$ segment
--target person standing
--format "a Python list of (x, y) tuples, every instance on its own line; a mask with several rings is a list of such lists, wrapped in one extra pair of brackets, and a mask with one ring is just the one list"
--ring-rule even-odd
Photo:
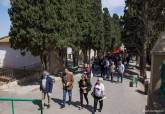
[[(40, 84), (40, 89), (42, 92), (42, 99), (45, 100), (47, 94), (48, 102), (47, 106), (49, 109), (50, 105), (50, 97), (52, 92), (53, 86), (53, 81), (51, 77), (50, 77), (48, 72), (46, 71), (44, 71), (42, 77)], [(44, 102), (44, 107), (46, 105)]]
[(82, 109), (83, 107), (83, 95), (84, 97), (88, 106), (89, 102), (88, 97), (88, 94), (91, 89), (91, 85), (90, 80), (86, 78), (86, 74), (82, 76), (79, 82), (80, 94), (80, 107), (78, 108)]
[(104, 70), (105, 74), (104, 72), (104, 78), (105, 80), (109, 80), (109, 74), (110, 70), (109, 72), (110, 68), (109, 70), (110, 63), (107, 57), (105, 59)]
[(95, 58), (92, 64), (92, 72), (94, 76), (97, 76), (97, 67), (96, 60)]
[(117, 68), (118, 72), (117, 78), (118, 76), (118, 81), (119, 83), (119, 78), (121, 78), (121, 84), (123, 81), (123, 77), (125, 69), (124, 64), (123, 66), (122, 61), (119, 61), (119, 64)]
[(103, 83), (100, 82), (104, 79), (100, 78), (98, 78), (98, 79), (94, 87), (93, 93), (94, 101), (94, 112), (96, 112), (98, 101), (100, 105), (99, 110), (99, 112), (101, 112), (103, 107), (103, 99), (105, 96), (105, 91), (104, 93), (105, 89)]
[(114, 60), (115, 66), (118, 66), (118, 55), (116, 54), (114, 54)]
[(62, 77), (63, 91), (63, 103), (61, 108), (65, 108), (66, 100), (66, 96), (68, 92), (69, 97), (69, 101), (68, 104), (70, 105), (71, 104), (72, 96), (72, 91), (74, 80), (73, 73), (71, 72), (66, 68), (65, 71), (66, 75)]
[(114, 62), (112, 60), (111, 69), (111, 80), (113, 83), (113, 79), (115, 72), (115, 67), (116, 69)]
[(85, 70), (87, 73), (88, 78), (92, 78), (91, 77), (92, 68), (90, 64), (87, 64), (86, 70)]
[(100, 60), (99, 64), (100, 64), (101, 77), (104, 77), (104, 59), (103, 56)]
[(128, 67), (130, 59), (130, 57), (129, 53), (127, 53), (126, 62), (126, 66)]

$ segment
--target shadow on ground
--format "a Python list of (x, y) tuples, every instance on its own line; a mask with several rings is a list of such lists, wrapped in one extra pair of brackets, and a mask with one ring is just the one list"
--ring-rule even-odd
[(145, 92), (140, 90), (136, 90), (136, 92), (142, 94), (142, 95), (146, 95), (146, 93)]
[(51, 98), (53, 102), (57, 103), (60, 107), (62, 106), (62, 102), (64, 102), (60, 99), (54, 98)]
[[(62, 105), (63, 100), (55, 98), (52, 98), (52, 101), (56, 103), (61, 107)], [(80, 104), (80, 102), (78, 101), (73, 101), (72, 100), (71, 105), (77, 108), (79, 108)], [(87, 105), (89, 106), (84, 106), (85, 110), (86, 109), (93, 114), (94, 114), (93, 110), (93, 106), (91, 105)]]
[(43, 110), (42, 107), (42, 102), (38, 100), (36, 100), (32, 101), (33, 104), (38, 106), (39, 107), (38, 110)]

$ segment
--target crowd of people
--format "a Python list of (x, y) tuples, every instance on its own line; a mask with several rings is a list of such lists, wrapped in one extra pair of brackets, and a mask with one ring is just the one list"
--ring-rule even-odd
[[(99, 112), (103, 111), (102, 110), (103, 104), (103, 98), (105, 94), (104, 93), (104, 86), (102, 82), (102, 78), (98, 78), (95, 84), (94, 85), (93, 90), (92, 88), (92, 84), (90, 78), (90, 74), (87, 74), (89, 73), (85, 71), (89, 68), (87, 66), (87, 68), (84, 72), (80, 79), (78, 84), (79, 84), (80, 102), (80, 104), (79, 109), (83, 109), (84, 106), (89, 106), (88, 93), (92, 90), (92, 94), (91, 95), (93, 96), (94, 100), (94, 111), (96, 112), (98, 101), (100, 104)], [(69, 98), (68, 105), (71, 105), (72, 99), (72, 91), (74, 83), (74, 77), (72, 72), (67, 69), (65, 69), (65, 75), (61, 77), (61, 81), (63, 86), (63, 98), (61, 108), (65, 108), (66, 100), (67, 94)], [(40, 89), (42, 92), (42, 98), (44, 101), (47, 95), (47, 99), (48, 103), (46, 104), (44, 103), (42, 107), (47, 106), (49, 109), (50, 105), (50, 99), (53, 88), (53, 81), (50, 75), (47, 71), (44, 71), (43, 74), (42, 79), (40, 85)], [(83, 104), (83, 99), (87, 100), (86, 101), (86, 105)]]
[[(91, 91), (91, 95), (94, 99), (93, 107), (93, 111), (96, 112), (98, 103), (101, 104), (98, 106), (100, 106), (98, 111), (101, 112), (103, 107), (103, 99), (106, 98), (105, 95), (105, 88), (103, 83), (102, 83), (104, 78), (104, 80), (109, 80), (113, 82), (114, 82), (114, 77), (116, 74), (118, 83), (120, 79), (121, 84), (123, 82), (123, 78), (125, 69), (125, 66), (129, 64), (123, 64), (123, 60), (120, 57), (120, 55), (116, 56), (106, 56), (103, 58), (98, 60), (100, 61), (98, 62), (95, 60), (92, 65), (90, 64), (85, 65), (84, 71), (78, 84), (79, 88), (80, 102), (79, 109), (83, 109), (85, 107), (84, 106), (89, 106), (89, 102), (88, 97), (90, 91)], [(61, 77), (61, 81), (63, 86), (63, 96), (61, 108), (65, 108), (66, 102), (66, 98), (68, 94), (69, 102), (68, 100), (68, 105), (71, 105), (72, 99), (72, 91), (74, 84), (74, 76), (70, 69), (68, 68), (65, 69), (65, 74)], [(48, 102), (47, 106), (50, 107), (50, 97), (52, 92), (53, 86), (53, 81), (48, 72), (46, 71), (44, 71), (40, 85), (40, 91), (41, 89), (43, 96), (43, 98), (44, 100), (47, 95), (48, 101)], [(98, 71), (100, 70), (101, 77), (98, 77), (96, 83), (92, 85), (91, 80), (92, 76), (90, 75), (94, 75), (95, 76), (99, 74)], [(85, 99), (86, 103), (86, 105), (83, 104), (83, 99)]]
[[(109, 56), (107, 56), (100, 58), (94, 59), (93, 63), (92, 61), (92, 66), (91, 68), (94, 75), (96, 76), (100, 74), (101, 74), (101, 78), (102, 76), (104, 80), (109, 80), (113, 82), (114, 82), (114, 78), (115, 74), (117, 77), (117, 81), (118, 83), (120, 78), (121, 80), (121, 84), (123, 81), (123, 76), (125, 69), (128, 65), (130, 60), (130, 55), (128, 55), (128, 53), (123, 54), (119, 53), (117, 54), (113, 54)], [(98, 72), (99, 71), (101, 72)]]

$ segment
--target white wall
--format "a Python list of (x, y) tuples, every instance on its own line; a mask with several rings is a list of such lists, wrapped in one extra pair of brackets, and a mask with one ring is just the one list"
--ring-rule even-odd
[[(71, 54), (71, 58), (70, 59), (72, 59), (73, 56), (72, 56), (72, 48), (69, 47), (67, 48), (67, 56), (69, 56)], [(94, 57), (94, 50), (93, 49), (90, 50), (90, 59), (92, 59)], [(79, 54), (83, 52), (80, 50)], [(89, 54), (87, 53), (87, 54)], [(89, 55), (88, 55), (89, 56)], [(69, 57), (68, 58), (69, 58)]]
[(39, 57), (35, 57), (30, 54), (30, 52), (26, 53), (26, 55), (24, 56), (21, 55), (19, 50), (15, 50), (11, 48), (10, 47), (8, 44), (0, 44), (0, 66), (1, 68), (4, 67), (16, 68), (20, 67), (27, 66), (37, 63), (41, 62), (40, 61), (40, 58)]
[(69, 60), (73, 59), (72, 50), (72, 48), (68, 47), (67, 50), (67, 56), (68, 60)]
[(94, 56), (94, 50), (92, 48), (90, 51), (90, 58), (91, 60)]

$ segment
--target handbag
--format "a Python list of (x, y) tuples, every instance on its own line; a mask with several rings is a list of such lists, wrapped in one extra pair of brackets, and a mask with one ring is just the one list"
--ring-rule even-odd
[(94, 90), (91, 94), (92, 97), (94, 97)]
[(90, 77), (93, 78), (93, 74), (91, 70), (91, 72)]

